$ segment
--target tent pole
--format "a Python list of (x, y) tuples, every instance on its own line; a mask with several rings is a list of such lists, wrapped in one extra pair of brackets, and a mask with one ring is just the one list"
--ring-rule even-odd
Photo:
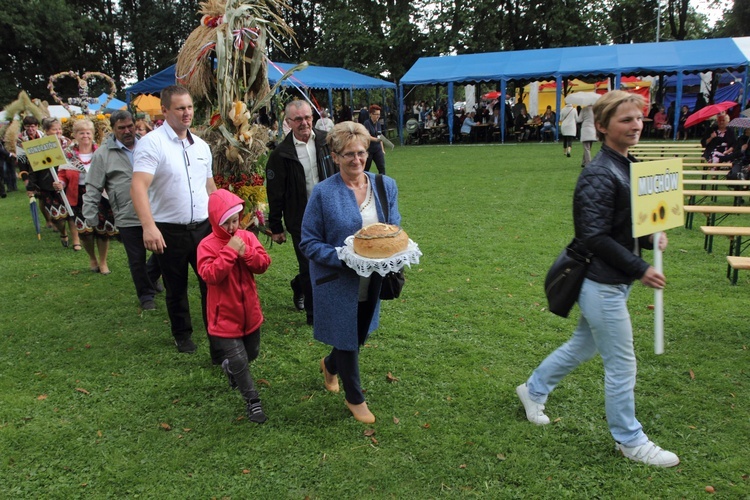
[(677, 75), (677, 84), (675, 102), (674, 110), (675, 109), (673, 120), (673, 140), (678, 140), (678, 130), (680, 114), (681, 105), (682, 101), (683, 85), (683, 73), (681, 70)]
[(399, 83), (396, 90), (397, 100), (398, 104), (397, 123), (399, 139), (402, 146), (404, 145), (403, 130), (404, 103), (403, 100), (404, 96), (403, 91), (403, 85)]
[(504, 77), (500, 82), (501, 102), (500, 114), (501, 120), (501, 142), (504, 143), (505, 141), (506, 127), (506, 113), (507, 81)]
[(384, 125), (383, 129), (387, 136), (387, 128), (388, 116), (386, 96), (385, 89), (381, 89), (381, 99), (382, 109), (381, 116)]
[(559, 140), (559, 121), (561, 110), (561, 106), (562, 98), (561, 100), (562, 86), (562, 77), (558, 74), (556, 77), (556, 109), (555, 132), (555, 141), (558, 142)]
[(448, 99), (447, 116), (449, 136), (449, 144), (453, 144), (454, 130), (454, 86), (453, 82), (449, 82), (447, 90), (448, 90)]

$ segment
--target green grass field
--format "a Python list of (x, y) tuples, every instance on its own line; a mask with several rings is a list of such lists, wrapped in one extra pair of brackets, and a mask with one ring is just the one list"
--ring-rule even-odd
[[(718, 498), (750, 498), (750, 381), (748, 307), (749, 273), (741, 273), (738, 286), (731, 286), (725, 276), (727, 240), (716, 240), (714, 254), (705, 253), (700, 230), (673, 229), (663, 265), (669, 282), (665, 293), (665, 355), (653, 353), (653, 292), (636, 282), (630, 301), (638, 360), (637, 415), (654, 442), (678, 454), (683, 462), (671, 470), (637, 464), (617, 455), (604, 418), (602, 364), (596, 358), (564, 379), (546, 406), (555, 424), (540, 428), (527, 422), (514, 389), (545, 356), (570, 336), (579, 311), (566, 320), (546, 312), (542, 285), (547, 268), (573, 235), (571, 195), (580, 169), (580, 144), (575, 145), (573, 158), (562, 157), (560, 144), (514, 144), (505, 146), (437, 146), (398, 148), (387, 155), (388, 172), (399, 184), (403, 226), (424, 253), (421, 263), (407, 271), (407, 285), (400, 300), (382, 304), (381, 326), (361, 352), (362, 382), (377, 423), (366, 427), (350, 417), (342, 396), (325, 392), (317, 363), (329, 348), (314, 341), (303, 314), (293, 309), (289, 285), (296, 263), (291, 245), (271, 246), (272, 268), (257, 279), (265, 316), (260, 358), (251, 366), (270, 421), (261, 426), (246, 421), (240, 395), (229, 390), (221, 369), (211, 366), (203, 328), (196, 329), (197, 355), (178, 354), (172, 343), (162, 295), (157, 298), (157, 310), (140, 316), (122, 245), (113, 242), (109, 277), (88, 272), (88, 257), (62, 248), (55, 233), (44, 229), (41, 243), (35, 239), (25, 195), (14, 192), (0, 202), (1, 305), (0, 310), (0, 498), (420, 498), (465, 497), (508, 498), (698, 498), (710, 484)], [(191, 296), (194, 324), (201, 325), (198, 288), (193, 282)], [(730, 223), (750, 225), (746, 216)]]

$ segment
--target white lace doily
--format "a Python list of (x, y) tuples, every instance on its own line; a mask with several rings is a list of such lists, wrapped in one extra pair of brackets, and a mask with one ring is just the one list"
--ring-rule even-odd
[(346, 265), (354, 270), (359, 276), (368, 277), (374, 272), (384, 276), (390, 272), (395, 272), (401, 270), (404, 266), (408, 266), (419, 263), (419, 257), (423, 255), (415, 242), (410, 239), (406, 250), (388, 258), (380, 259), (373, 259), (360, 256), (355, 253), (353, 249), (353, 242), (354, 236), (350, 236), (345, 239), (344, 247), (336, 247), (338, 256)]

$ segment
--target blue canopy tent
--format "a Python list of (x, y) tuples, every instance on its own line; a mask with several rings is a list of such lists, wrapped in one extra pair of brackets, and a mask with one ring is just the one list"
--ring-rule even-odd
[[(721, 102), (739, 99), (742, 87), (741, 85), (736, 84), (744, 81), (744, 73), (732, 72), (725, 71), (718, 75), (718, 80), (719, 88), (716, 90), (714, 98), (715, 102)], [(683, 76), (682, 87), (682, 106), (688, 106), (689, 109), (693, 110), (696, 104), (698, 95), (697, 91), (686, 92), (686, 87), (699, 87), (706, 78), (698, 74), (691, 74)], [(666, 109), (676, 100), (677, 86), (677, 76), (673, 75), (664, 79), (665, 92), (662, 104)]]
[[(333, 67), (309, 66), (301, 70), (297, 71), (289, 78), (280, 84), (285, 87), (297, 87), (308, 95), (307, 89), (324, 89), (328, 90), (329, 107), (332, 107), (333, 100), (332, 95), (332, 90), (348, 90), (353, 98), (353, 89), (364, 89), (368, 91), (375, 89), (397, 90), (396, 84), (341, 68)], [(173, 65), (126, 89), (127, 101), (131, 101), (133, 95), (149, 93), (159, 93), (163, 88), (176, 83), (175, 65)], [(268, 66), (268, 76), (269, 84), (274, 85), (286, 71), (295, 66), (294, 64), (270, 62)]]
[(127, 103), (115, 98), (108, 101), (108, 93), (103, 93), (97, 98), (99, 103), (93, 103), (88, 105), (88, 109), (92, 111), (99, 111), (103, 104), (107, 103), (102, 110), (101, 108), (101, 112), (120, 110), (127, 108)]
[[(556, 103), (558, 117), (560, 112), (562, 81), (568, 78), (615, 76), (615, 89), (620, 87), (620, 80), (623, 75), (639, 76), (665, 74), (676, 74), (678, 90), (682, 88), (682, 78), (689, 73), (713, 70), (742, 70), (745, 75), (742, 96), (746, 99), (748, 81), (747, 74), (750, 61), (750, 37), (652, 43), (558, 48), (420, 58), (402, 78), (399, 84), (400, 105), (403, 110), (404, 86), (447, 84), (448, 88), (448, 122), (451, 140), (453, 136), (453, 86), (457, 83), (500, 82), (501, 95), (505, 95), (507, 82), (513, 80), (527, 80), (556, 79), (558, 91)], [(501, 140), (505, 140), (505, 108), (501, 105)], [(677, 92), (675, 103), (677, 110), (681, 104), (681, 92)], [(403, 117), (399, 121), (399, 131), (402, 139)], [(673, 129), (676, 134), (677, 120)]]
[(127, 102), (130, 103), (133, 95), (144, 94), (154, 94), (158, 93), (163, 89), (170, 85), (174, 85), (176, 81), (175, 65), (172, 65), (146, 79), (139, 82), (125, 89)]
[[(328, 94), (329, 108), (333, 107), (332, 90), (350, 90), (350, 102), (353, 102), (353, 90), (358, 89), (368, 90), (368, 102), (369, 100), (369, 90), (381, 89), (397, 91), (397, 86), (393, 83), (389, 82), (341, 68), (335, 67), (309, 66), (304, 69), (298, 71), (281, 83), (281, 87), (299, 87), (301, 91), (306, 88), (319, 89), (326, 89)], [(271, 62), (268, 67), (268, 78), (271, 85), (275, 84), (285, 72), (296, 65), (288, 63), (277, 63)], [(382, 99), (385, 101), (385, 94)]]

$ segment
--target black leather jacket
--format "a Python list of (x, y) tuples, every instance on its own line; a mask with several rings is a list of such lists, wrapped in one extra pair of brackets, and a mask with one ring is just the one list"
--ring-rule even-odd
[(576, 238), (594, 255), (585, 277), (597, 282), (607, 284), (629, 284), (643, 276), (650, 265), (640, 257), (640, 249), (645, 248), (653, 248), (647, 236), (639, 238), (637, 244), (632, 235), (631, 208), (631, 199), (629, 163), (637, 160), (631, 156), (627, 158), (603, 144), (601, 150), (583, 170), (579, 177), (574, 196), (574, 221)]
[[(286, 225), (286, 230), (295, 237), (299, 237), (301, 229), (301, 224), (307, 201), (306, 181), (303, 167), (298, 158), (290, 131), (286, 137), (273, 151), (269, 157), (266, 167), (266, 185), (269, 208), (268, 226), (274, 234), (279, 234), (284, 232), (283, 220)], [(333, 162), (326, 141), (326, 131), (315, 130), (316, 159), (318, 167), (319, 182), (339, 171)]]

